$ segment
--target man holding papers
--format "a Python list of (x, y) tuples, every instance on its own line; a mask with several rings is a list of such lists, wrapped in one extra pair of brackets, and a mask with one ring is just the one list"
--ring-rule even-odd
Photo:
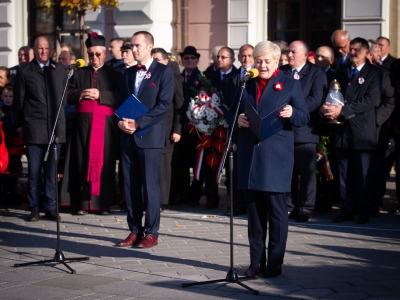
[[(133, 55), (137, 62), (136, 66), (126, 70), (124, 76), (121, 88), (120, 105), (134, 93), (137, 100), (147, 108), (148, 112), (135, 119), (131, 118), (123, 118), (118, 122), (118, 126), (122, 132), (120, 141), (125, 193), (127, 205), (127, 221), (131, 233), (126, 239), (118, 243), (117, 246), (124, 247), (135, 245), (140, 248), (150, 248), (158, 244), (158, 232), (160, 224), (160, 204), (161, 200), (160, 189), (161, 165), (162, 151), (165, 145), (165, 134), (166, 130), (165, 121), (165, 115), (168, 111), (174, 94), (174, 79), (173, 70), (167, 66), (159, 63), (153, 59), (151, 53), (154, 43), (153, 35), (145, 31), (139, 31), (134, 34), (131, 40)], [(146, 205), (146, 211), (144, 225), (142, 225), (143, 211), (143, 199)], [(140, 137), (135, 133), (140, 132)]]

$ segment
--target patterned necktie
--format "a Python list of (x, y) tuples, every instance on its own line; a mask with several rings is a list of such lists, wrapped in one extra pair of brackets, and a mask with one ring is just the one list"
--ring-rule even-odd
[(222, 80), (224, 80), (225, 79), (227, 74), (225, 73), (223, 73), (222, 76)]
[(190, 76), (192, 74), (187, 73), (186, 76), (186, 82), (189, 82)]
[(136, 66), (137, 70), (141, 70), (146, 71), (147, 70), (145, 65), (141, 65), (137, 64)]
[(358, 73), (358, 69), (357, 68), (353, 68), (351, 71), (350, 77), (352, 78)]

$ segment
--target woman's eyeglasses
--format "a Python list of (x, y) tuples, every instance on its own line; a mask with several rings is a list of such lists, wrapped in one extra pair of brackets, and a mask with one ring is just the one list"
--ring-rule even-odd
[(90, 57), (94, 57), (94, 55), (99, 58), (104, 51), (100, 53), (96, 52), (88, 52), (88, 56)]

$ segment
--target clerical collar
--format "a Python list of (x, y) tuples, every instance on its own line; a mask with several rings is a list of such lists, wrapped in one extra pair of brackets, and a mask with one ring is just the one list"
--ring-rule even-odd
[(304, 67), (306, 63), (305, 63), (300, 66), (296, 68), (293, 68), (292, 66), (292, 71), (295, 70), (299, 73), (303, 67)]
[(104, 62), (100, 67), (96, 68), (92, 66), (92, 68), (96, 71), (97, 71), (102, 67), (104, 66)]
[(387, 56), (381, 57), (381, 61), (383, 62), (388, 56), (389, 55), (385, 55)]
[(49, 67), (50, 65), (50, 60), (47, 61), (46, 64), (43, 64), (36, 59), (36, 60), (38, 63), (41, 69), (42, 67), (42, 70), (44, 66)]

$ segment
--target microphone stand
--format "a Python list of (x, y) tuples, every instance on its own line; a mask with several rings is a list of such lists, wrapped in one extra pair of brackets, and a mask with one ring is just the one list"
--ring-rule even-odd
[(68, 81), (72, 77), (73, 73), (72, 68), (68, 72), (68, 76), (65, 84), (62, 96), (60, 103), (54, 123), (52, 131), (51, 136), (44, 159), (44, 161), (47, 161), (51, 145), (53, 145), (54, 161), (55, 190), (56, 192), (56, 213), (57, 235), (57, 246), (55, 254), (53, 259), (49, 259), (45, 260), (30, 262), (17, 264), (14, 264), (14, 267), (20, 267), (37, 264), (41, 264), (51, 262), (62, 263), (72, 274), (76, 274), (76, 271), (69, 266), (65, 261), (69, 261), (73, 260), (76, 261), (87, 260), (91, 259), (88, 257), (70, 258), (66, 258), (61, 249), (60, 244), (60, 227), (59, 223), (60, 221), (59, 217), (58, 192), (58, 188), (57, 157), (58, 153), (57, 149), (58, 139), (55, 135), (55, 132), (60, 113), (63, 105), (65, 93), (67, 88)]
[[(205, 281), (190, 283), (183, 283), (182, 286), (183, 288), (191, 286), (201, 285), (221, 282), (234, 283), (238, 284), (243, 287), (252, 292), (254, 294), (258, 296), (259, 292), (244, 284), (240, 281), (246, 280), (250, 280), (257, 279), (257, 277), (239, 277), (236, 269), (234, 267), (233, 240), (233, 154), (236, 150), (236, 145), (232, 144), (232, 140), (233, 130), (235, 128), (238, 114), (243, 93), (245, 88), (246, 82), (249, 78), (243, 80), (243, 82), (239, 99), (237, 105), (233, 123), (232, 127), (229, 133), (228, 141), (224, 153), (222, 163), (222, 167), (225, 163), (227, 154), (229, 151), (229, 177), (230, 185), (229, 189), (230, 193), (230, 268), (228, 271), (225, 279), (220, 279)], [(221, 176), (219, 176), (219, 183), (221, 179)]]

